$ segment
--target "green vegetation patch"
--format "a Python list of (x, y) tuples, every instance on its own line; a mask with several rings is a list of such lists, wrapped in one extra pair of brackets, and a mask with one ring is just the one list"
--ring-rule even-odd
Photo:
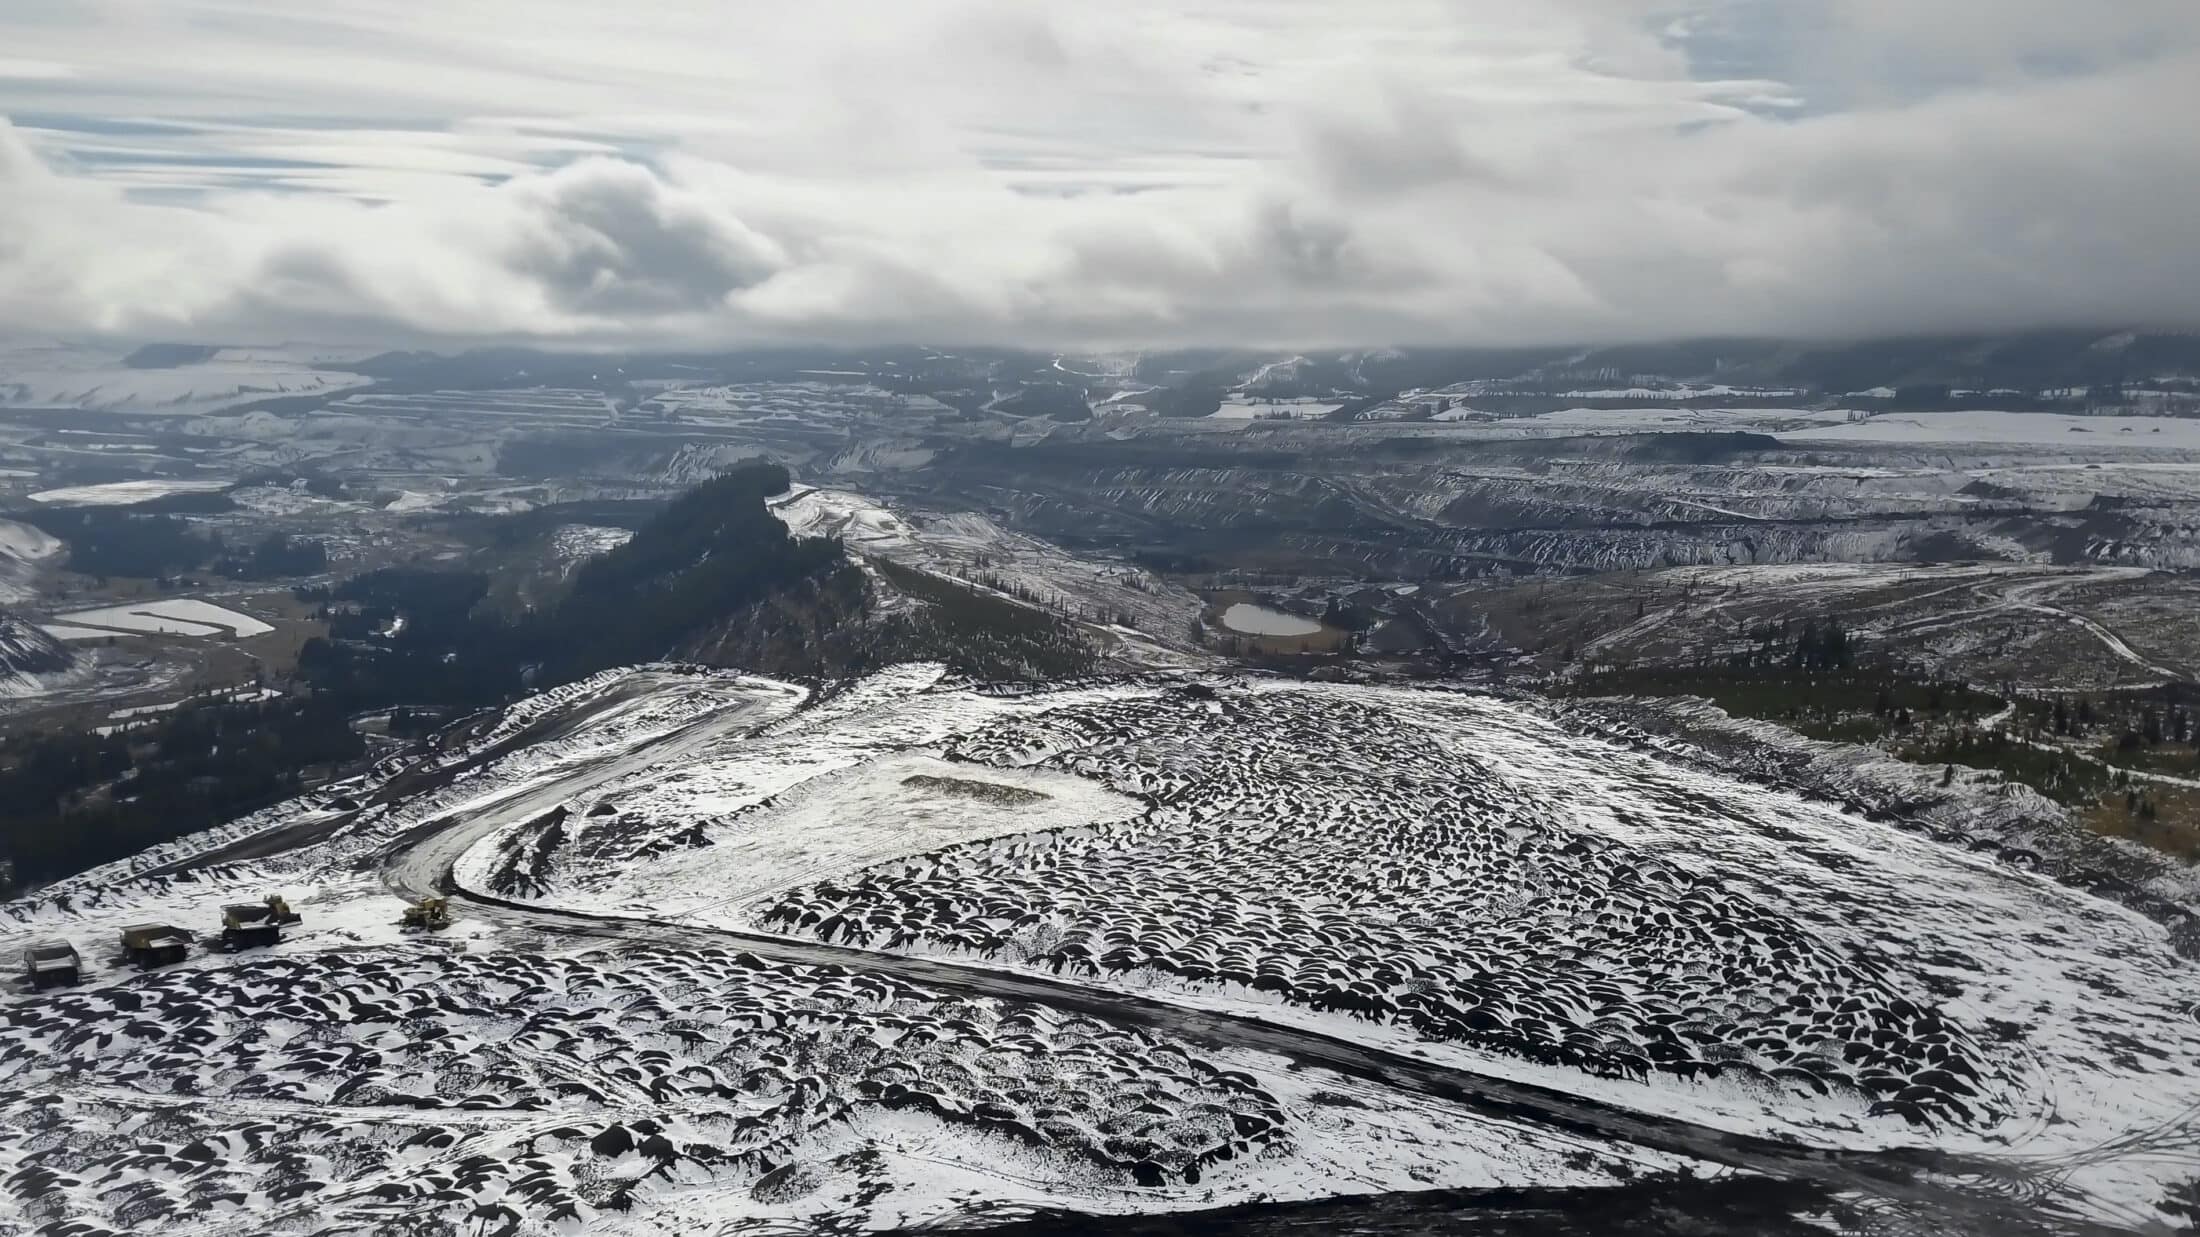
[(1631, 695), (1657, 697), (1688, 695), (1706, 698), (1733, 716), (1778, 722), (1807, 736), (1832, 741), (1865, 743), (1912, 739), (1929, 730), (1970, 725), (2001, 710), (2003, 700), (1961, 681), (1920, 679), (1884, 665), (1817, 670), (1787, 664), (1722, 666), (1658, 666), (1600, 671), (1578, 677), (1561, 687), (1568, 694), (1586, 696)]
[(913, 612), (889, 618), (881, 642), (888, 660), (941, 660), (959, 673), (990, 680), (1051, 679), (1091, 673), (1097, 663), (1096, 651), (1069, 619), (1035, 605), (1017, 602), (962, 583), (880, 559), (871, 564), (894, 589), (920, 603)]

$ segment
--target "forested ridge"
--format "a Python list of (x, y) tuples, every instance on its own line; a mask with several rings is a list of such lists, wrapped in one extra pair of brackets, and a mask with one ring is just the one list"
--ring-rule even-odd
[(362, 758), (367, 748), (350, 719), (377, 710), (422, 707), (448, 714), (501, 705), (529, 688), (554, 686), (606, 668), (666, 657), (736, 613), (808, 577), (828, 575), (845, 567), (838, 541), (794, 538), (764, 503), (790, 484), (784, 468), (760, 464), (741, 467), (684, 493), (638, 531), (632, 540), (581, 567), (567, 596), (553, 607), (507, 620), (479, 608), (488, 580), (477, 573), (394, 568), (299, 593), (326, 606), (332, 633), (302, 649), (296, 681), (276, 698), (249, 703), (195, 702), (115, 734), (48, 734), (0, 747), (0, 857), (14, 858), (19, 883), (47, 881), (235, 817), (296, 793), (308, 774)]
[[(1097, 657), (1073, 622), (976, 587), (883, 562), (872, 566), (904, 604), (879, 612), (869, 576), (849, 562), (838, 539), (795, 538), (766, 504), (791, 483), (781, 466), (747, 464), (683, 493), (641, 526), (631, 540), (582, 564), (557, 602), (511, 616), (486, 603), (492, 581), (480, 571), (390, 567), (295, 591), (318, 608), (329, 632), (302, 647), (295, 674), (273, 698), (246, 703), (199, 701), (110, 735), (54, 733), (0, 747), (0, 857), (13, 857), (23, 884), (54, 879), (272, 804), (371, 753), (352, 721), (388, 711), (387, 733), (404, 739), (451, 718), (613, 667), (668, 658), (737, 665), (781, 676), (825, 680), (854, 676), (899, 660), (938, 660), (973, 678), (1015, 679), (1084, 673)], [(272, 539), (252, 556), (278, 561), (310, 551)]]

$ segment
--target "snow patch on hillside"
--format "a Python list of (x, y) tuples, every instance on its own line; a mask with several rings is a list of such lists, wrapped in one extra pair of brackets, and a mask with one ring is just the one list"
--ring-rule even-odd
[(0, 606), (31, 600), (38, 593), (34, 583), (39, 564), (59, 554), (64, 547), (60, 540), (33, 526), (12, 520), (0, 519)]
[(553, 534), (552, 549), (559, 561), (565, 563), (575, 563), (610, 551), (627, 543), (634, 535), (632, 529), (579, 524), (560, 525)]
[(57, 346), (0, 351), (0, 406), (79, 409), (140, 414), (196, 415), (279, 396), (334, 394), (370, 384), (372, 380), (360, 374), (313, 368), (316, 358), (311, 351), (282, 348), (223, 348), (204, 361), (164, 368), (133, 368), (111, 353)]
[[(1077, 558), (1047, 541), (1009, 531), (979, 513), (894, 510), (852, 491), (798, 487), (772, 504), (775, 513), (797, 537), (838, 536), (851, 554), (885, 560), (1056, 609), (1094, 628), (1118, 628), (1106, 644), (1122, 658), (1144, 665), (1176, 665), (1198, 659), (1188, 635), (1205, 605), (1196, 595), (1134, 564)], [(1125, 616), (1130, 620), (1126, 632), (1118, 624)]]
[(75, 657), (54, 637), (6, 610), (0, 610), (0, 699), (21, 699), (45, 694), (69, 683), (78, 668)]
[(2189, 418), (2077, 415), (2029, 412), (1963, 411), (1936, 413), (1888, 413), (1852, 421), (1783, 433), (1782, 437), (1795, 442), (1845, 442), (1914, 445), (1959, 444), (2015, 445), (2083, 450), (2200, 450), (2200, 420)]
[(179, 494), (214, 492), (227, 488), (231, 482), (219, 480), (146, 479), (51, 489), (30, 494), (30, 500), (51, 506), (105, 506), (128, 505)]

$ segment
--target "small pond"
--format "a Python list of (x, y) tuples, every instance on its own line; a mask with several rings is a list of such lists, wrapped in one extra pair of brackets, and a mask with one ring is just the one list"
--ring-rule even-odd
[(1256, 604), (1240, 602), (1230, 605), (1221, 616), (1221, 623), (1231, 631), (1244, 635), (1290, 637), (1315, 635), (1323, 629), (1319, 622)]

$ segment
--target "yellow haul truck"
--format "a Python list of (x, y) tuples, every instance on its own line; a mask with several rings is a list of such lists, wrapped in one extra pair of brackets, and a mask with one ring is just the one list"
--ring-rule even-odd
[(25, 948), (22, 953), (28, 982), (34, 991), (56, 986), (73, 986), (80, 981), (82, 970), (80, 956), (70, 942), (54, 940), (35, 943)]
[(301, 922), (302, 917), (293, 911), (281, 894), (270, 894), (260, 904), (236, 904), (223, 907), (221, 947), (226, 951), (272, 945), (281, 940), (281, 928)]
[(124, 927), (120, 933), (122, 952), (126, 961), (140, 969), (149, 969), (182, 961), (194, 936), (186, 930), (162, 924), (141, 924)]

